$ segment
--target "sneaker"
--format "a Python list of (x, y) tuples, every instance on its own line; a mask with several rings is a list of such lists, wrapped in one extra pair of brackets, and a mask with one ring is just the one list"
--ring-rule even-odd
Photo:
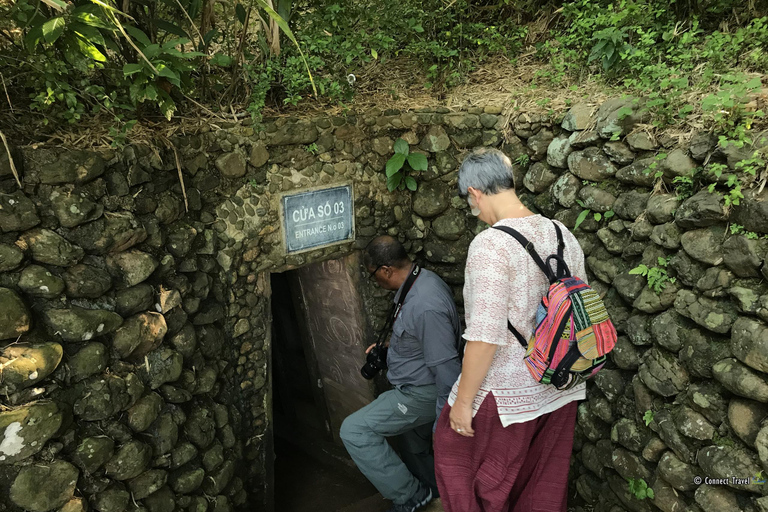
[(404, 504), (395, 504), (386, 512), (414, 512), (426, 505), (432, 500), (433, 496), (431, 489), (419, 483), (419, 487), (415, 494)]

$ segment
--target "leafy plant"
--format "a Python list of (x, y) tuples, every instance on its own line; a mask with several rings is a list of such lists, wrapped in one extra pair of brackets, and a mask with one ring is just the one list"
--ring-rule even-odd
[(666, 268), (669, 262), (669, 258), (665, 258), (659, 257), (657, 261), (658, 266), (649, 267), (644, 264), (641, 264), (629, 271), (629, 274), (634, 275), (641, 275), (646, 277), (649, 288), (653, 290), (656, 294), (660, 294), (669, 283), (675, 283), (677, 278), (669, 278)]
[(417, 183), (414, 177), (410, 175), (412, 172), (425, 171), (428, 169), (427, 157), (421, 153), (412, 153), (408, 144), (405, 140), (398, 138), (394, 144), (394, 154), (388, 161), (386, 165), (387, 187), (390, 192), (398, 189), (403, 190), (406, 188), (414, 192), (417, 188)]
[(581, 200), (577, 200), (577, 202), (583, 209), (577, 218), (574, 226), (574, 230), (578, 229), (579, 226), (586, 220), (590, 213), (592, 213), (593, 217), (596, 222), (599, 222), (604, 219), (609, 219), (614, 216), (614, 212), (610, 210), (604, 213), (596, 212), (592, 212)]
[(527, 154), (522, 154), (516, 158), (514, 162), (519, 165), (523, 167), (527, 168), (530, 162), (530, 156)]
[(623, 29), (614, 27), (610, 27), (599, 31), (595, 34), (593, 38), (596, 42), (591, 51), (587, 61), (589, 63), (595, 60), (600, 60), (604, 71), (608, 71), (617, 63), (625, 58), (632, 47), (624, 41), (627, 37), (627, 32)]
[(306, 146), (305, 145), (305, 150), (309, 153), (314, 155), (318, 153), (319, 149), (316, 143), (312, 143)]
[(638, 479), (628, 479), (629, 492), (638, 500), (643, 500), (647, 498), (652, 499), (654, 498), (655, 494), (652, 488), (648, 487), (648, 486), (644, 479), (640, 478)]
[(650, 410), (648, 410), (644, 413), (643, 418), (644, 421), (646, 426), (648, 426), (653, 422), (654, 416), (654, 412)]

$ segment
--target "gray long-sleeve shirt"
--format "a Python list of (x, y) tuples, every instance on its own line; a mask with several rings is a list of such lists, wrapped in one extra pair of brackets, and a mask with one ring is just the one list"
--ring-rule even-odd
[[(394, 325), (387, 358), (388, 370), (387, 378), (393, 386), (436, 384), (437, 389), (436, 412), (438, 417), (461, 370), (461, 364), (458, 352), (461, 335), (460, 321), (450, 288), (434, 273), (428, 270), (423, 269), (409, 292)], [(395, 297), (395, 303), (404, 289), (402, 285)]]

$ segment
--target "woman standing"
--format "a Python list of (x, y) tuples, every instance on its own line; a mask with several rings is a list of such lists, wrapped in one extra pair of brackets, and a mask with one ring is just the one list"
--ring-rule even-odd
[[(525, 351), (508, 328), (509, 321), (526, 339), (535, 328), (537, 309), (549, 286), (549, 280), (517, 240), (501, 230), (487, 229), (476, 237), (470, 246), (466, 265), (464, 293), (467, 328), (463, 336), (467, 342), (461, 374), (440, 417), (435, 434), (435, 464), (439, 489), (446, 512), (566, 511), (567, 480), (577, 409), (576, 401), (586, 398), (584, 383), (562, 391), (534, 380), (523, 362)], [(554, 222), (527, 209), (516, 196), (510, 159), (496, 149), (481, 148), (467, 156), (460, 167), (458, 180), (459, 196), (467, 198), (473, 214), (491, 226), (507, 226), (516, 230), (533, 243), (537, 252), (544, 258), (557, 252), (557, 237)], [(574, 236), (560, 223), (564, 241), (564, 258), (574, 275), (586, 281), (583, 252)]]

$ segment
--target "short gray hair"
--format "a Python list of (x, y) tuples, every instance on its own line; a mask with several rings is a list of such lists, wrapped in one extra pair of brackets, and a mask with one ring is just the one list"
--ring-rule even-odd
[(492, 195), (505, 190), (514, 190), (514, 181), (511, 161), (504, 153), (497, 149), (485, 147), (481, 147), (474, 150), (464, 159), (459, 169), (458, 184), (458, 195), (463, 198), (467, 196), (469, 187), (475, 188), (485, 194)]

